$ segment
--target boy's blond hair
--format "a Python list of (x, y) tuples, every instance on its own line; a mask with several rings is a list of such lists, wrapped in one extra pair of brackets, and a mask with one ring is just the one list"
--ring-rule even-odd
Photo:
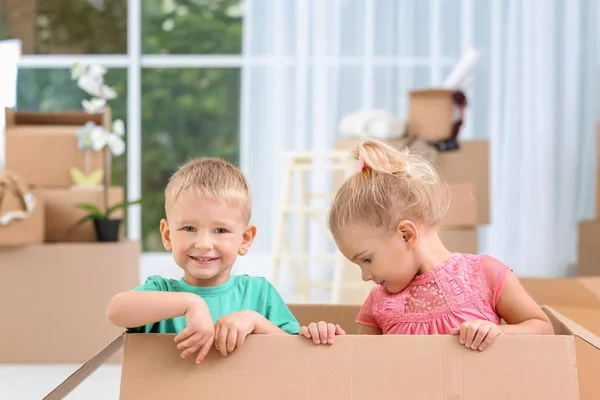
[(250, 187), (246, 178), (240, 170), (232, 164), (222, 158), (200, 158), (189, 161), (181, 166), (170, 178), (165, 191), (165, 209), (167, 214), (173, 205), (183, 193), (192, 190), (201, 196), (211, 200), (228, 202), (243, 208), (248, 221), (250, 220), (252, 204), (251, 198), (252, 196)]
[(406, 219), (434, 226), (439, 225), (449, 206), (449, 190), (446, 182), (439, 174), (435, 166), (424, 158), (416, 154), (410, 153), (407, 148), (397, 149), (379, 140), (366, 138), (360, 140), (352, 151), (353, 155), (364, 167), (345, 182), (336, 195), (329, 214), (329, 227), (334, 235), (350, 224), (390, 228), (395, 228), (400, 221)]

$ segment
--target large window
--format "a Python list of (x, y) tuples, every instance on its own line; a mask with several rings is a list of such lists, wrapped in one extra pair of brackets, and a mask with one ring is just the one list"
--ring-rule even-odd
[(18, 109), (52, 111), (80, 109), (84, 94), (70, 78), (69, 68), (76, 61), (98, 62), (108, 68), (107, 83), (116, 88), (119, 97), (111, 103), (114, 117), (127, 120), (128, 153), (114, 160), (113, 183), (125, 186), (129, 199), (143, 197), (143, 209), (131, 209), (127, 221), (128, 236), (142, 239), (144, 252), (163, 252), (157, 224), (164, 215), (163, 189), (169, 177), (179, 164), (197, 156), (218, 156), (239, 163), (239, 132), (242, 31), (242, 7), (239, 0), (76, 0), (66, 3), (61, 0), (0, 0), (0, 39), (12, 37), (22, 40), (24, 54), (18, 80)]

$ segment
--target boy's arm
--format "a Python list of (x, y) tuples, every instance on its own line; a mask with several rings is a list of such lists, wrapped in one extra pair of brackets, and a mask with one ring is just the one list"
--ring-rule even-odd
[(191, 307), (201, 305), (205, 302), (201, 297), (190, 293), (176, 292), (140, 291), (121, 292), (111, 299), (106, 311), (107, 319), (114, 325), (126, 328), (131, 328), (143, 326), (164, 320), (184, 315)]
[(260, 334), (282, 334), (286, 335), (290, 333), (288, 333), (260, 314), (256, 312), (256, 316), (255, 327), (253, 333)]
[(268, 287), (266, 311), (265, 316), (259, 315), (261, 317), (257, 319), (257, 323), (255, 327), (254, 333), (273, 334), (298, 334), (300, 327), (298, 322), (286, 304), (281, 296), (273, 286), (268, 282)]

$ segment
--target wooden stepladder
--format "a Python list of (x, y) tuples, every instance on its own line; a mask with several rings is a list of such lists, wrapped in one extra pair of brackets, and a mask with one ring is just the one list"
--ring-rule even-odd
[[(307, 176), (309, 171), (324, 177), (330, 176), (335, 180), (346, 179), (356, 170), (356, 162), (347, 151), (334, 151), (332, 152), (305, 152), (283, 153), (287, 163), (284, 172), (280, 207), (276, 227), (273, 246), (273, 262), (271, 276), (271, 282), (277, 287), (279, 283), (281, 267), (283, 263), (289, 265), (293, 273), (296, 292), (303, 302), (309, 302), (310, 288), (319, 288), (330, 289), (332, 303), (340, 303), (342, 284), (342, 271), (345, 260), (339, 251), (332, 245), (333, 251), (326, 253), (317, 254), (309, 250), (309, 221), (313, 220), (324, 234), (334, 244), (326, 221), (331, 202), (335, 196), (333, 188), (327, 193), (310, 193), (307, 187)], [(333, 269), (333, 279), (329, 281), (311, 281), (309, 275), (309, 268), (312, 261), (330, 261)], [(292, 249), (290, 239), (291, 227), (295, 230), (298, 241), (296, 250)], [(297, 174), (296, 197), (299, 200), (293, 201), (294, 178)], [(299, 223), (295, 225), (290, 224), (290, 217), (295, 216), (299, 217)], [(312, 204), (316, 200), (321, 200), (321, 204), (316, 205)]]

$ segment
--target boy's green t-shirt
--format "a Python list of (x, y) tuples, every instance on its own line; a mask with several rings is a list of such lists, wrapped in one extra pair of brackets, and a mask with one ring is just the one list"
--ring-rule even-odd
[[(283, 330), (290, 334), (299, 334), (299, 323), (289, 309), (280, 295), (267, 279), (260, 277), (254, 277), (246, 275), (232, 275), (227, 282), (219, 286), (206, 288), (191, 286), (183, 280), (169, 279), (158, 276), (150, 276), (143, 285), (132, 290), (139, 291), (150, 291), (183, 292), (194, 293), (202, 297), (209, 309), (214, 323), (222, 317), (231, 313), (244, 310), (254, 310)], [(132, 333), (164, 333), (175, 334), (181, 332), (186, 326), (185, 317), (181, 316), (140, 327), (129, 328), (128, 331)]]

